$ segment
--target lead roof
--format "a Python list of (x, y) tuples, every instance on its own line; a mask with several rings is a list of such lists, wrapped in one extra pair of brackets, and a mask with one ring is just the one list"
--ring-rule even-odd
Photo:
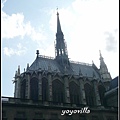
[(38, 56), (40, 57), (36, 57), (35, 61), (34, 61), (27, 71), (27, 72), (34, 71), (43, 70), (48, 71), (49, 67), (51, 71), (52, 72), (56, 72), (64, 74), (66, 68), (66, 72), (71, 75), (79, 75), (80, 73), (84, 76), (91, 77), (93, 77), (93, 72), (95, 76), (95, 77), (100, 79), (100, 75), (99, 75), (98, 71), (96, 71), (92, 65), (84, 63), (70, 61), (70, 65), (69, 69), (67, 66), (65, 69), (65, 66), (61, 66), (57, 61), (56, 59), (50, 57), (42, 56)]

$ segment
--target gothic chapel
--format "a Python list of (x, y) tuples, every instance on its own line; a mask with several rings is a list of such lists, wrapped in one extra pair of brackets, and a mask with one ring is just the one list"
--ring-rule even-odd
[(70, 61), (68, 57), (68, 53), (66, 43), (64, 37), (64, 35), (62, 31), (59, 17), (59, 13), (57, 11), (57, 31), (56, 35), (55, 52), (55, 58), (40, 55), (38, 49), (36, 53), (36, 58), (34, 62), (29, 66), (29, 64), (27, 64), (26, 72), (20, 73), (20, 66), (18, 66), (18, 69), (15, 74), (15, 82), (14, 80), (15, 86), (14, 96), (15, 98), (28, 99), (33, 99), (31, 100), (36, 101), (40, 100), (44, 102), (52, 102), (53, 104), (60, 105), (68, 104), (76, 106), (84, 105), (91, 106), (104, 106), (104, 93), (109, 89), (109, 85), (112, 78), (109, 72), (100, 51), (100, 69), (98, 69), (94, 63), (90, 64), (82, 63), (80, 62)]

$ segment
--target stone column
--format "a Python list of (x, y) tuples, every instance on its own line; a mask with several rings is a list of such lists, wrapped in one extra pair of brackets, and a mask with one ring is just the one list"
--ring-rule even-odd
[(16, 80), (17, 76), (17, 72), (16, 70), (15, 77), (14, 78), (16, 79), (12, 82), (15, 83), (14, 92), (14, 97), (17, 98), (17, 78)]
[(38, 80), (38, 99), (41, 100), (42, 100), (42, 77), (41, 73), (39, 73)]
[(81, 77), (79, 78), (80, 90), (80, 98), (81, 104), (86, 104), (85, 92), (84, 87), (83, 77)]
[(48, 74), (48, 100), (51, 101), (52, 101), (52, 77), (50, 71)]
[(16, 92), (17, 88), (17, 81), (15, 79), (14, 84), (15, 82), (14, 93), (14, 98), (16, 98), (16, 94), (17, 90)]
[(21, 83), (20, 78), (21, 80), (20, 75), (20, 66), (18, 66), (18, 70), (16, 79), (17, 81), (17, 98), (20, 98), (21, 96), (20, 92), (21, 90)]
[(16, 98), (20, 98), (20, 80), (17, 78), (19, 77), (15, 78), (15, 90), (14, 97)]
[(31, 74), (27, 73), (26, 86), (26, 98), (29, 99), (30, 99), (30, 75)]
[(15, 98), (20, 98), (20, 91), (21, 87), (20, 82), (20, 77), (21, 76), (17, 75), (15, 77)]
[(66, 103), (70, 103), (70, 97), (69, 88), (68, 75), (64, 75), (64, 87), (65, 97), (65, 101)]
[(100, 98), (98, 90), (97, 79), (93, 79), (92, 83), (93, 82), (95, 97), (95, 103), (98, 107), (99, 106), (101, 105)]

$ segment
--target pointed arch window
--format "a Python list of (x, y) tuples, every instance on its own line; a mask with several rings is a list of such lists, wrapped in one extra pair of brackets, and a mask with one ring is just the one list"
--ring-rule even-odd
[(100, 98), (101, 104), (102, 105), (104, 105), (104, 99), (105, 87), (101, 85), (99, 85), (98, 88)]
[(42, 100), (44, 101), (48, 101), (48, 80), (45, 78), (43, 78), (42, 81)]
[(30, 81), (30, 99), (37, 100), (38, 100), (38, 79), (34, 77), (34, 79), (33, 77)]
[(80, 97), (79, 99), (80, 95), (79, 90), (80, 92), (79, 87), (75, 82), (70, 82), (69, 86), (70, 96), (70, 102), (76, 104), (80, 104)]
[(21, 98), (24, 99), (25, 99), (26, 95), (25, 97), (26, 91), (26, 79), (24, 79), (21, 83)]
[(87, 105), (92, 106), (94, 106), (94, 94), (93, 87), (87, 83), (84, 85), (85, 93), (86, 101)]
[(54, 102), (63, 103), (64, 101), (64, 87), (63, 83), (58, 80), (54, 80), (52, 83), (52, 90), (53, 100)]

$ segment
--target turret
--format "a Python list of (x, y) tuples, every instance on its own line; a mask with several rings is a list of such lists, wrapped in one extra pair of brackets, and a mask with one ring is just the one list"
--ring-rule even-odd
[(102, 56), (101, 51), (99, 51), (100, 53), (100, 71), (99, 69), (101, 77), (102, 78), (104, 83), (106, 84), (108, 90), (109, 83), (112, 78), (111, 77), (110, 73), (108, 71), (107, 65), (105, 64), (104, 59)]

